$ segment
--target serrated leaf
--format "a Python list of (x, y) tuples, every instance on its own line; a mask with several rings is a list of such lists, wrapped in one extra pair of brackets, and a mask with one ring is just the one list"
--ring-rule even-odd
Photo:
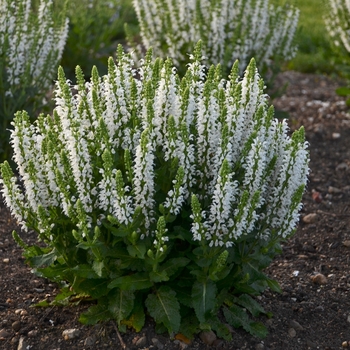
[(201, 282), (196, 281), (193, 286), (192, 291), (192, 304), (198, 319), (201, 323), (205, 323), (213, 309), (215, 308), (216, 298), (217, 289), (215, 284), (210, 279), (205, 281)]
[(213, 331), (214, 330), (216, 334), (219, 338), (222, 338), (228, 341), (232, 340), (232, 336), (230, 331), (228, 327), (219, 320), (218, 317), (214, 317), (210, 320), (210, 324)]
[(179, 269), (186, 266), (190, 261), (190, 259), (184, 257), (180, 257), (178, 258), (174, 258), (170, 259), (162, 265), (159, 267), (159, 271), (167, 273), (165, 274), (170, 277), (171, 276), (176, 273)]
[(164, 281), (168, 281), (169, 279), (167, 275), (164, 271), (160, 272), (161, 271), (151, 271), (149, 275), (150, 276), (150, 280), (156, 283)]
[(180, 327), (181, 320), (180, 311), (180, 306), (176, 297), (176, 292), (167, 286), (163, 286), (156, 290), (154, 294), (149, 294), (145, 302), (148, 311), (155, 321), (159, 324), (163, 324), (167, 329), (170, 335), (171, 334), (178, 331)]
[(80, 322), (85, 325), (93, 325), (99, 322), (109, 320), (113, 317), (108, 309), (108, 305), (105, 303), (99, 303), (99, 304), (91, 306), (86, 312), (82, 313), (79, 319)]
[(259, 322), (251, 322), (249, 325), (249, 333), (254, 336), (261, 338), (265, 338), (267, 336), (268, 332), (267, 328), (261, 323)]
[(108, 294), (109, 304), (108, 308), (113, 317), (117, 322), (119, 327), (121, 321), (125, 319), (129, 316), (133, 309), (134, 305), (134, 297), (135, 299), (134, 292), (117, 289)]
[(135, 305), (131, 315), (127, 320), (124, 320), (120, 323), (123, 325), (134, 328), (136, 332), (140, 332), (143, 327), (145, 323), (145, 315), (143, 307), (141, 303), (136, 303), (136, 301), (135, 300)]
[(146, 252), (146, 248), (145, 244), (138, 244), (136, 245), (128, 245), (127, 247), (128, 253), (129, 251), (130, 256), (135, 257), (137, 257), (141, 259), (144, 259)]
[(258, 302), (248, 295), (246, 294), (244, 294), (237, 298), (237, 302), (242, 306), (248, 310), (252, 315), (256, 317), (257, 316), (261, 313), (265, 314), (265, 310), (264, 309)]
[(71, 269), (70, 270), (74, 275), (79, 277), (91, 279), (89, 278), (98, 278), (98, 277), (97, 273), (93, 270), (91, 266), (87, 264), (80, 264), (82, 265), (78, 265)]
[(83, 292), (89, 295), (94, 299), (98, 299), (108, 294), (109, 290), (108, 286), (109, 280), (105, 279), (86, 279), (79, 283), (77, 287), (77, 289), (81, 292)]
[(56, 249), (54, 249), (50, 252), (39, 256), (35, 256), (28, 259), (28, 262), (29, 260), (31, 266), (34, 267), (49, 266), (53, 264), (57, 258), (57, 253)]
[(131, 275), (115, 278), (108, 286), (108, 288), (112, 289), (117, 287), (123, 290), (137, 290), (146, 289), (152, 287), (153, 283), (151, 282), (148, 274), (146, 273), (136, 273)]
[(229, 324), (234, 327), (237, 328), (241, 327), (246, 328), (249, 322), (249, 318), (246, 312), (241, 308), (236, 305), (233, 305), (228, 308), (227, 307), (223, 307), (223, 311), (225, 318), (228, 323)]

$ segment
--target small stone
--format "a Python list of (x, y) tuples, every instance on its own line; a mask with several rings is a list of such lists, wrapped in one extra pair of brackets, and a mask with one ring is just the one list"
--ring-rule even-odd
[(20, 315), (18, 314), (22, 314), (20, 313), (24, 310), (22, 309), (16, 309), (15, 312), (15, 314)]
[(3, 261), (3, 263), (8, 264), (10, 260), (9, 258), (4, 258)]
[(85, 347), (90, 347), (94, 345), (96, 341), (96, 338), (91, 336), (89, 336), (85, 339), (84, 344)]
[(313, 190), (312, 191), (312, 199), (317, 203), (321, 203), (323, 198), (322, 197), (321, 193), (317, 191)]
[(173, 343), (179, 346), (180, 350), (185, 350), (188, 346), (187, 344), (177, 339), (175, 339)]
[(76, 329), (67, 329), (62, 332), (63, 339), (67, 340), (73, 339), (79, 337), (80, 333), (80, 330)]
[(334, 194), (338, 194), (342, 193), (342, 190), (338, 188), (331, 186), (329, 186), (328, 189), (328, 193)]
[(26, 342), (24, 337), (20, 337), (18, 345), (17, 350), (24, 350), (28, 349), (28, 344)]
[(350, 240), (347, 240), (343, 242), (343, 245), (348, 248), (350, 248)]
[(343, 163), (338, 164), (336, 168), (336, 171), (347, 171), (349, 167), (348, 164), (343, 162)]
[(137, 340), (135, 345), (140, 348), (142, 348), (146, 346), (147, 344), (147, 337), (145, 336), (143, 336)]
[(264, 350), (265, 348), (264, 344), (260, 343), (256, 345), (255, 349), (258, 350)]
[(348, 341), (343, 341), (342, 343), (342, 347), (345, 348), (349, 347), (348, 346)]
[(347, 318), (347, 322), (350, 323), (350, 313)]
[(290, 326), (291, 327), (295, 329), (296, 330), (302, 330), (304, 329), (297, 321), (293, 320), (291, 320), (289, 324)]
[(16, 332), (18, 332), (21, 328), (21, 323), (20, 321), (16, 321), (12, 323), (12, 329)]
[(311, 213), (306, 215), (305, 215), (302, 220), (304, 223), (308, 224), (317, 222), (318, 218), (318, 215), (315, 213)]
[(293, 328), (289, 328), (288, 333), (288, 335), (292, 338), (294, 338), (296, 335), (296, 330)]
[(152, 338), (152, 342), (153, 344), (156, 348), (161, 350), (164, 349), (164, 345), (159, 341), (160, 340), (156, 338)]
[(38, 330), (32, 330), (28, 332), (28, 337), (36, 337), (38, 334)]
[(311, 278), (313, 283), (323, 285), (327, 283), (327, 277), (322, 274), (315, 274), (317, 275), (311, 276)]
[(217, 339), (216, 334), (212, 331), (202, 331), (199, 335), (200, 338), (205, 344), (212, 345), (215, 340)]
[(341, 136), (341, 134), (339, 133), (334, 132), (333, 134), (332, 132), (332, 138), (335, 139), (339, 139)]
[(11, 334), (7, 331), (5, 329), (1, 329), (0, 332), (0, 339), (2, 339), (10, 337)]

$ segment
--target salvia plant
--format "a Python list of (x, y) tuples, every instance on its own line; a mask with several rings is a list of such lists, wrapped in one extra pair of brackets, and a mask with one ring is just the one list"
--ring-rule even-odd
[[(327, 0), (327, 11), (324, 17), (325, 24), (329, 35), (331, 37), (334, 50), (340, 54), (341, 60), (341, 74), (345, 76), (349, 81), (350, 74), (349, 70), (350, 38), (350, 33), (349, 29), (350, 23), (350, 0)], [(350, 85), (348, 82), (348, 86), (338, 88), (336, 91), (339, 96), (347, 96), (346, 104), (350, 107)]]
[(40, 0), (38, 7), (35, 11), (31, 1), (25, 0), (14, 1), (8, 0), (0, 0), (0, 130), (0, 159), (4, 161), (8, 156), (9, 148), (8, 144), (9, 136), (7, 129), (16, 111), (24, 108), (33, 110), (35, 102), (40, 103), (43, 97), (53, 85), (53, 80), (57, 71), (57, 67), (63, 51), (68, 31), (68, 21), (65, 17), (64, 11), (57, 17), (53, 16), (52, 1), (48, 0)]
[(110, 57), (107, 76), (99, 76), (97, 69), (93, 68), (90, 81), (86, 82), (80, 67), (76, 68), (76, 86), (66, 79), (63, 70), (59, 69), (55, 93), (56, 107), (52, 116), (41, 114), (32, 125), (26, 111), (16, 113), (11, 138), (19, 181), (6, 161), (1, 166), (4, 201), (24, 230), (35, 230), (41, 243), (29, 247), (14, 231), (14, 238), (24, 248), (26, 258), (36, 274), (63, 284), (62, 292), (53, 303), (63, 304), (74, 298), (90, 297), (96, 301), (79, 319), (87, 325), (100, 321), (115, 320), (121, 332), (132, 326), (138, 331), (144, 326), (146, 314), (153, 318), (159, 332), (168, 331), (170, 335), (180, 332), (190, 337), (202, 329), (213, 329), (221, 338), (230, 339), (230, 331), (217, 316), (220, 309), (227, 323), (258, 336), (267, 334), (264, 326), (250, 318), (266, 312), (253, 297), (268, 287), (275, 291), (280, 291), (278, 284), (262, 272), (280, 250), (280, 243), (294, 233), (308, 172), (308, 152), (302, 128), (289, 136), (287, 124), (274, 118), (273, 107), (269, 107), (263, 81), (259, 76), (254, 59), (250, 61), (243, 78), (239, 78), (239, 63), (235, 62), (228, 80), (222, 77), (220, 65), (213, 66), (206, 72), (199, 41), (184, 76), (180, 80), (171, 60), (153, 59), (150, 50), (135, 71), (130, 55), (118, 48), (116, 64)]
[(230, 70), (234, 62), (238, 59), (241, 74), (253, 56), (256, 60), (259, 70), (265, 78), (270, 77), (283, 60), (291, 59), (297, 51), (293, 41), (299, 16), (299, 10), (293, 6), (275, 7), (269, 4), (269, 0), (189, 0), (174, 1), (168, 0), (132, 0), (140, 26), (141, 44), (129, 36), (130, 45), (135, 48), (137, 52), (142, 52), (143, 46), (147, 49), (151, 47), (156, 55), (160, 57), (171, 57), (177, 67), (184, 67), (189, 60), (188, 52), (192, 52), (194, 47), (198, 40), (202, 40), (203, 44), (204, 62), (211, 64), (221, 64), (226, 71)]
[(346, 49), (347, 52), (350, 53), (350, 35), (349, 31), (350, 19), (350, 0), (327, 0), (327, 5), (328, 5), (325, 17), (324, 18), (326, 26), (328, 33), (333, 40), (332, 41), (335, 46), (341, 46)]

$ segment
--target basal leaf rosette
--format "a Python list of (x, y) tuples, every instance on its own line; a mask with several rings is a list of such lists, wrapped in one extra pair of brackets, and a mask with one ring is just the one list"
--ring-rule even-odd
[(266, 335), (264, 327), (250, 319), (249, 314), (255, 316), (264, 311), (252, 297), (268, 287), (279, 291), (278, 284), (262, 272), (279, 250), (279, 243), (294, 233), (308, 172), (308, 152), (302, 128), (289, 136), (287, 123), (273, 118), (273, 108), (268, 106), (263, 83), (256, 69), (255, 61), (251, 60), (242, 79), (238, 74), (238, 61), (234, 65), (228, 80), (222, 77), (220, 64), (207, 70), (201, 62), (202, 53), (199, 42), (184, 77), (180, 80), (170, 60), (153, 59), (150, 50), (135, 71), (129, 55), (118, 49), (117, 64), (110, 58), (108, 74), (100, 77), (96, 69), (92, 69), (91, 80), (86, 82), (80, 67), (76, 69), (76, 84), (67, 81), (60, 67), (55, 93), (56, 107), (52, 116), (41, 115), (33, 125), (26, 112), (17, 112), (11, 138), (20, 184), (6, 161), (1, 166), (4, 199), (22, 228), (34, 230), (42, 244), (29, 247), (16, 233), (15, 238), (24, 249), (27, 260), (37, 274), (69, 285), (61, 290), (66, 300), (72, 294), (86, 294), (98, 301), (80, 318), (85, 324), (114, 318), (122, 331), (129, 325), (139, 330), (143, 327), (146, 312), (155, 319), (159, 331), (178, 332), (191, 336), (201, 329), (212, 329), (227, 340), (231, 334), (216, 316), (221, 306), (228, 323), (260, 336)]

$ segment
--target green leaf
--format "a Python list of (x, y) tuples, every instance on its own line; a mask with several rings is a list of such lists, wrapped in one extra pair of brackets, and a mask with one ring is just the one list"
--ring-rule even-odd
[(156, 322), (157, 324), (162, 323), (167, 329), (170, 335), (171, 334), (178, 331), (180, 327), (181, 320), (180, 311), (180, 306), (176, 297), (176, 292), (167, 286), (163, 286), (156, 290), (154, 294), (149, 294), (145, 302), (147, 309)]
[(228, 327), (219, 320), (218, 317), (214, 317), (210, 320), (210, 324), (213, 331), (214, 330), (216, 334), (219, 338), (222, 338), (228, 341), (232, 340), (232, 336), (230, 331)]
[(82, 265), (78, 265), (71, 269), (69, 269), (74, 275), (79, 277), (91, 279), (89, 278), (97, 278), (99, 277), (95, 271), (94, 271), (90, 265), (86, 264), (80, 264)]
[(254, 336), (261, 338), (265, 338), (267, 336), (268, 332), (267, 328), (261, 323), (259, 322), (251, 322), (249, 325), (249, 333)]
[(104, 261), (96, 261), (96, 259), (93, 263), (93, 269), (96, 274), (100, 277), (102, 277), (103, 270), (104, 266)]
[(146, 245), (144, 244), (137, 244), (135, 245), (129, 245), (128, 244), (127, 249), (129, 253), (132, 257), (137, 257), (143, 260), (146, 253)]
[(248, 295), (246, 294), (244, 294), (237, 298), (237, 303), (244, 307), (245, 308), (254, 316), (259, 316), (260, 313), (265, 314), (265, 310), (264, 309), (258, 302)]
[(111, 320), (112, 316), (108, 308), (106, 301), (104, 302), (100, 302), (96, 305), (91, 306), (86, 312), (82, 313), (79, 319), (80, 322), (85, 325), (93, 325), (99, 322), (104, 321)]
[(117, 289), (115, 289), (108, 295), (109, 299), (109, 306), (108, 308), (113, 317), (117, 322), (119, 327), (122, 320), (126, 319), (132, 311), (134, 306), (134, 297), (135, 299), (134, 292)]
[(57, 253), (56, 249), (54, 249), (50, 252), (39, 256), (35, 256), (28, 259), (28, 262), (29, 260), (31, 266), (34, 267), (49, 266), (53, 264), (57, 258)]
[(266, 281), (268, 285), (269, 288), (273, 291), (278, 293), (282, 293), (282, 290), (277, 281), (272, 279), (267, 279)]
[(163, 281), (167, 281), (170, 279), (164, 271), (151, 271), (149, 275), (152, 282), (158, 283)]
[(105, 227), (114, 235), (112, 236), (120, 237), (124, 237), (130, 234), (130, 229), (124, 228), (126, 227), (121, 227), (117, 228), (110, 224), (105, 221), (102, 222), (102, 223), (104, 227)]
[(79, 292), (83, 292), (89, 295), (94, 299), (98, 299), (108, 294), (109, 290), (108, 285), (109, 280), (105, 279), (86, 279), (77, 285), (77, 289)]
[(161, 272), (165, 272), (168, 277), (169, 275), (169, 277), (176, 273), (180, 269), (186, 266), (190, 261), (190, 259), (183, 257), (177, 257), (179, 258), (174, 258), (167, 260), (164, 264), (159, 267), (159, 271)]
[(336, 92), (338, 96), (345, 96), (350, 95), (350, 88), (348, 87), (341, 87), (339, 88), (338, 88), (334, 91)]
[(136, 273), (131, 275), (115, 278), (108, 286), (108, 288), (112, 289), (116, 287), (117, 287), (123, 290), (137, 290), (146, 289), (152, 287), (153, 283), (151, 282), (148, 274), (146, 273)]
[(145, 315), (143, 306), (141, 302), (137, 302), (137, 300), (135, 300), (134, 307), (132, 313), (128, 319), (122, 321), (121, 324), (129, 327), (133, 327), (134, 328), (136, 332), (140, 332), (143, 327), (145, 323)]
[(198, 319), (201, 323), (205, 323), (213, 309), (215, 308), (216, 298), (217, 289), (215, 283), (210, 280), (205, 281), (201, 282), (196, 281), (193, 286), (192, 291), (192, 303), (195, 310), (196, 315)]

